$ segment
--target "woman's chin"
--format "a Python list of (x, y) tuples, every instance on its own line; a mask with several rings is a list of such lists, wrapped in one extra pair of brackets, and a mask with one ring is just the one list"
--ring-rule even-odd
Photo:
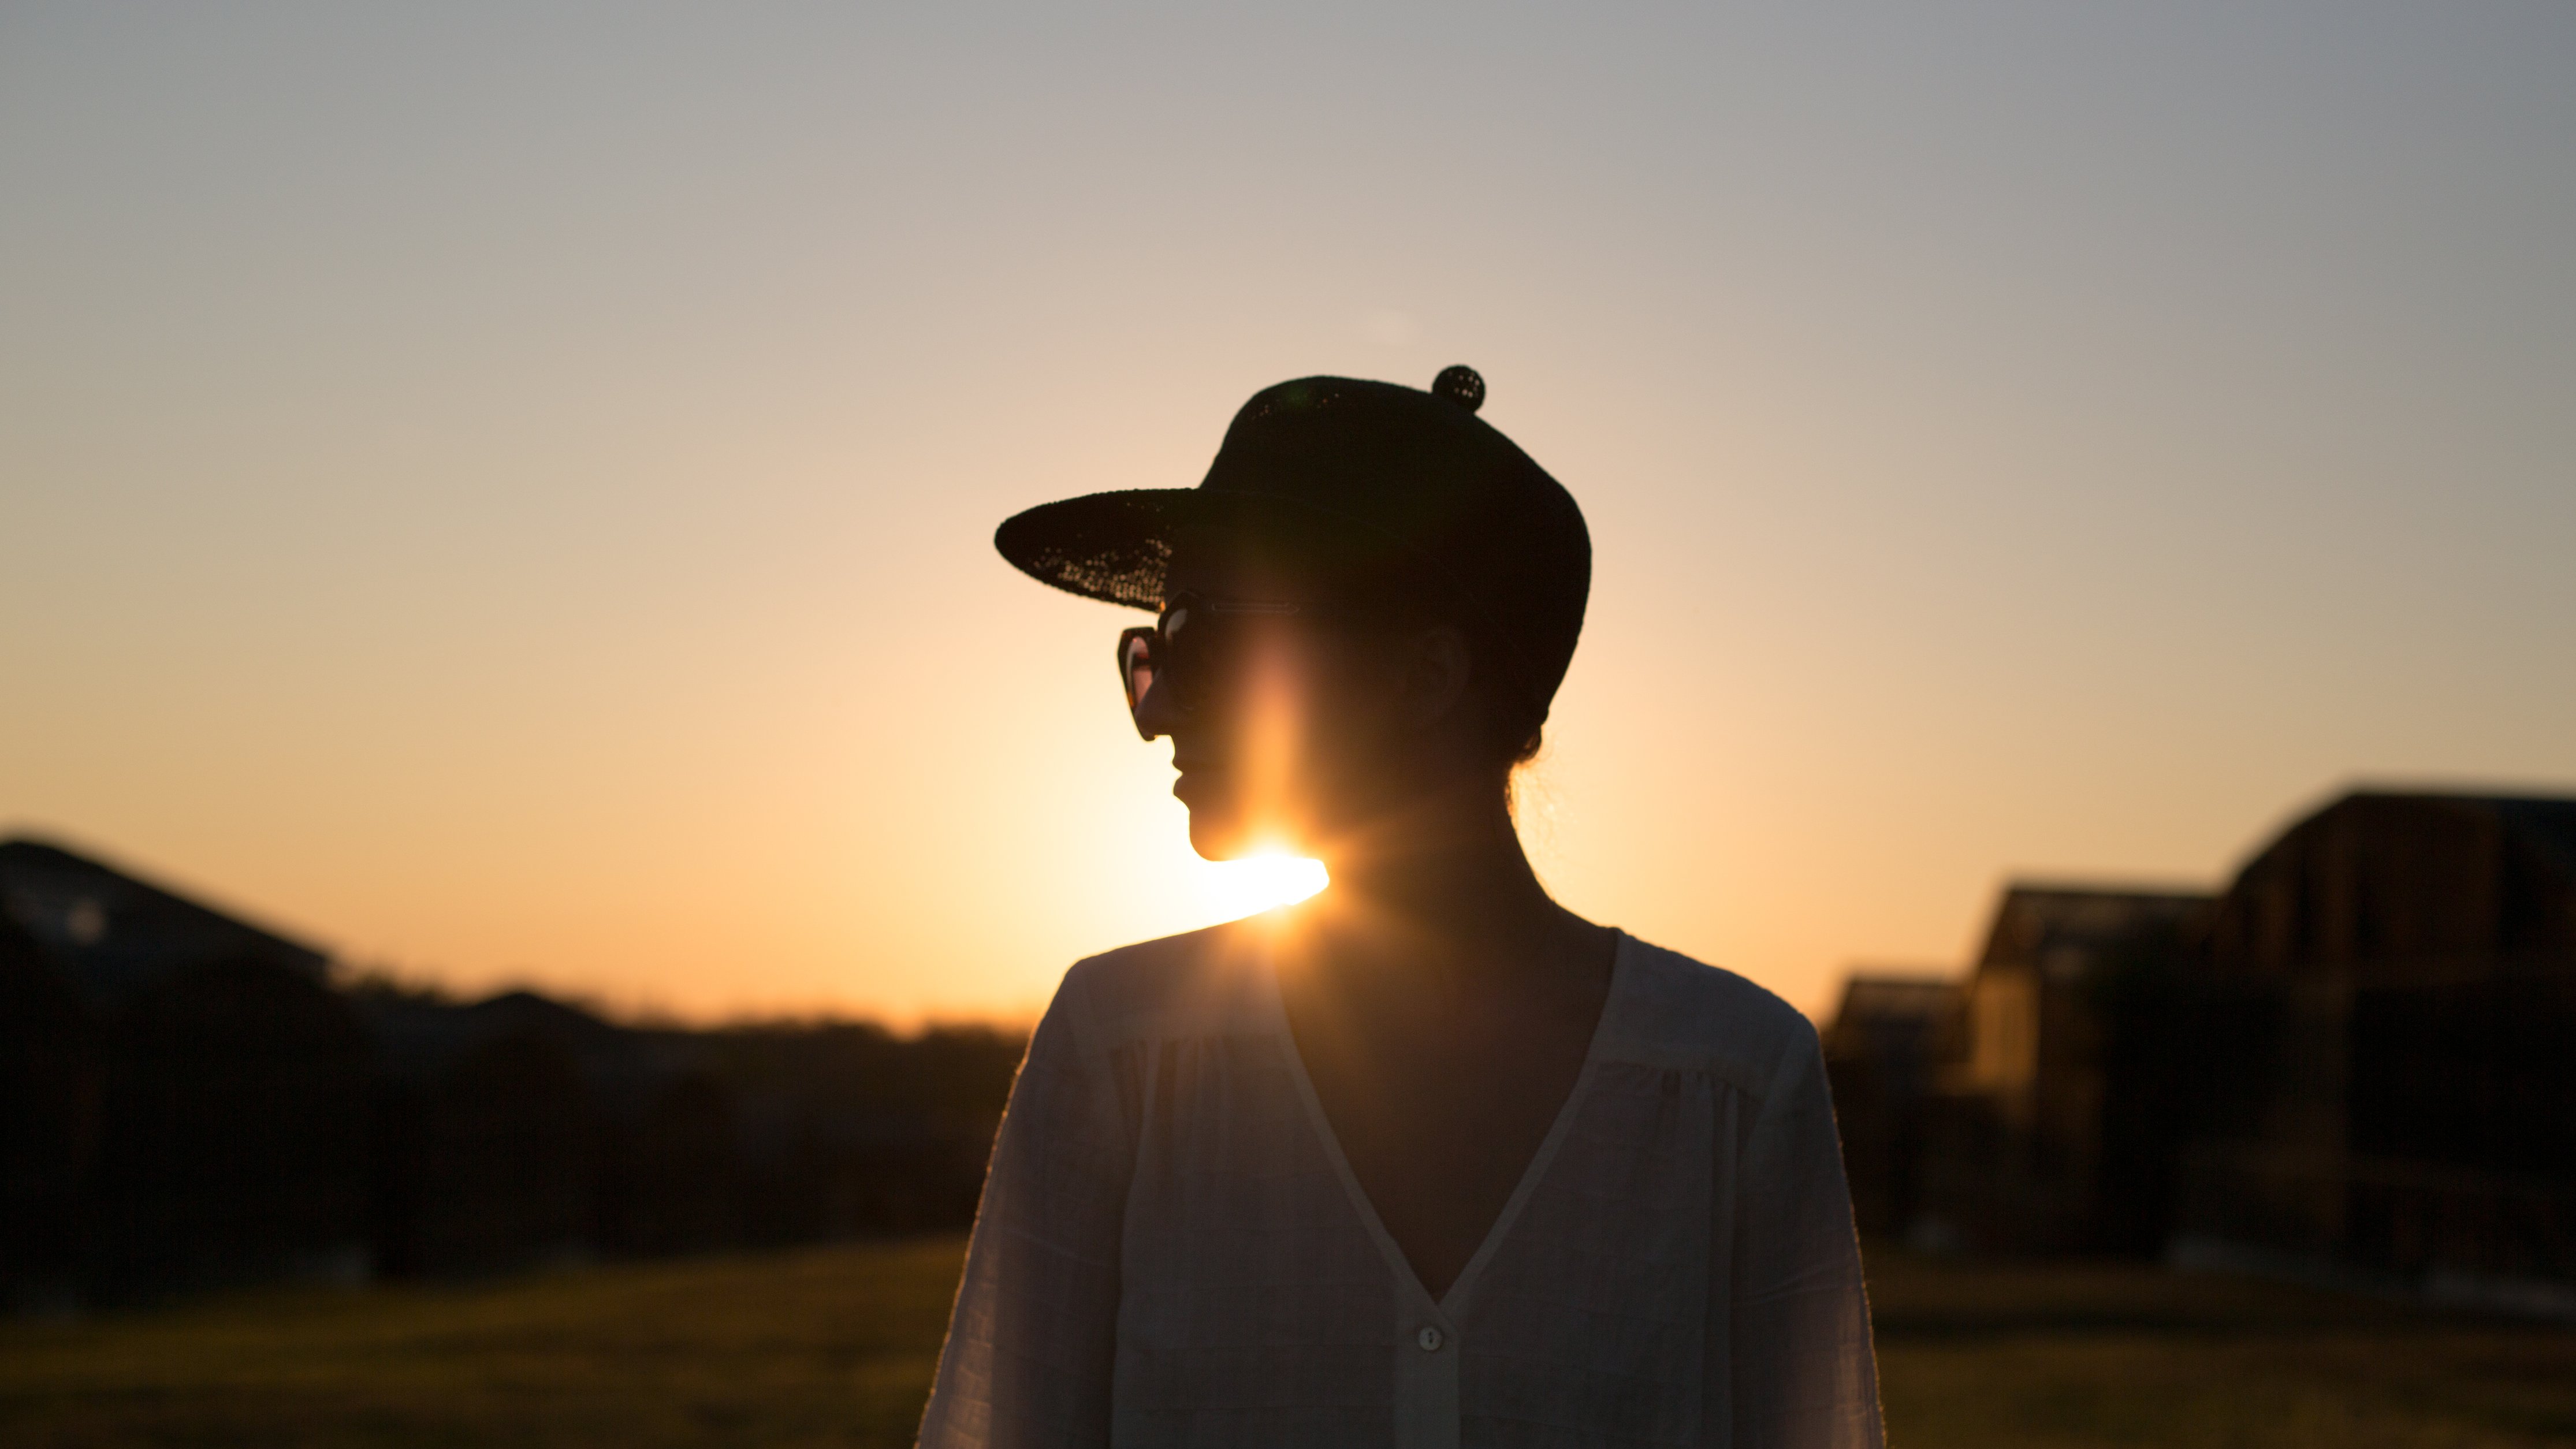
[(1193, 849), (1201, 858), (1211, 862), (1223, 862), (1236, 859), (1249, 853), (1250, 832), (1233, 812), (1195, 804), (1190, 810), (1189, 837)]

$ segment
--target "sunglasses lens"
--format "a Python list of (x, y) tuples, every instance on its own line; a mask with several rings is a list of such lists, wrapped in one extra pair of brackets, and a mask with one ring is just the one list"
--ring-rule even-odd
[(1153, 633), (1148, 629), (1131, 629), (1122, 636), (1119, 654), (1122, 681), (1132, 716), (1155, 683), (1157, 673)]
[[(1131, 715), (1138, 713), (1148, 693), (1159, 684), (1171, 692), (1167, 712), (1194, 713), (1210, 691), (1224, 688), (1235, 647), (1235, 629), (1223, 627), (1224, 617), (1200, 606), (1203, 602), (1185, 594), (1166, 607), (1155, 626), (1131, 628), (1121, 633), (1118, 664)], [(1157, 737), (1139, 720), (1139, 734), (1149, 740)]]

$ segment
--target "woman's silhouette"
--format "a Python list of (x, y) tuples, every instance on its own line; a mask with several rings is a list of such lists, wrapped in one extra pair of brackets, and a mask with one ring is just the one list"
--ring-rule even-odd
[(1003, 555), (1045, 583), (1159, 613), (1118, 640), (1118, 664), (1140, 734), (1171, 737), (1193, 846), (1213, 860), (1279, 844), (1324, 860), (1332, 886), (1304, 906), (1093, 957), (1074, 966), (1035, 1035), (1001, 1131), (922, 1438), (924, 1445), (1873, 1445), (1881, 1438), (1860, 1266), (1816, 1036), (1801, 1016), (1749, 982), (1586, 921), (1549, 899), (1522, 854), (1510, 815), (1510, 777), (1531, 755), (1580, 630), (1591, 570), (1588, 534), (1568, 493), (1476, 413), (1485, 387), (1470, 369), (1449, 368), (1430, 390), (1317, 377), (1266, 388), (1240, 411), (1201, 487), (1091, 495), (1020, 513), (996, 534)]

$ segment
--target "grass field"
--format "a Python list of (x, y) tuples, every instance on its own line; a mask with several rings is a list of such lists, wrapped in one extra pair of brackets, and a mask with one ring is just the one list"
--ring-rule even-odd
[[(0, 1443), (16, 1446), (199, 1445), (899, 1445), (907, 1442), (927, 1385), (958, 1262), (959, 1243), (947, 1239), (657, 1265), (596, 1268), (467, 1287), (271, 1293), (67, 1324), (0, 1325)], [(2576, 1330), (2434, 1314), (2398, 1305), (2131, 1266), (1994, 1267), (1880, 1254), (1870, 1264), (1891, 1440), (1902, 1449), (2096, 1445), (2437, 1446), (2576, 1445)]]

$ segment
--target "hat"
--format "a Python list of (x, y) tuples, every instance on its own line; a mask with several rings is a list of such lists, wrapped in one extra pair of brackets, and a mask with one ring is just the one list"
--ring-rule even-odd
[(1376, 381), (1314, 376), (1265, 387), (1239, 410), (1198, 488), (1102, 492), (1038, 506), (1007, 519), (996, 531), (995, 546), (1016, 567), (1049, 585), (1088, 597), (1159, 611), (1166, 599), (1166, 573), (1176, 536), (1195, 530), (1229, 529), (1323, 545), (1374, 577), (1411, 574), (1429, 603), (1457, 608), (1459, 624), (1502, 645), (1500, 661), (1542, 717), (1570, 662), (1589, 594), (1590, 544), (1581, 512), (1566, 490), (1499, 431), (1475, 415), (1486, 387), (1474, 369), (1456, 365), (1440, 372), (1429, 392)]

